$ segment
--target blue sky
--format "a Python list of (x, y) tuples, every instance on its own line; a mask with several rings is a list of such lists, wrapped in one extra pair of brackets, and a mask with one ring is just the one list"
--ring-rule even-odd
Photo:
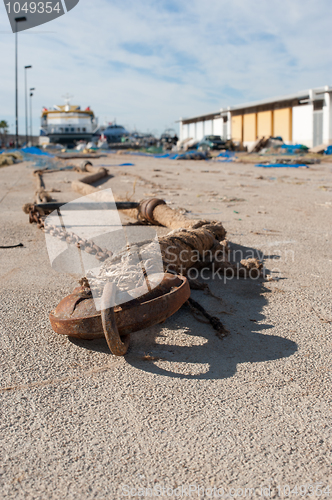
[[(129, 128), (160, 133), (167, 127), (176, 127), (175, 121), (180, 118), (216, 111), (221, 107), (296, 92), (302, 89), (332, 84), (332, 35), (331, 24), (332, 4), (330, 0), (281, 0), (277, 3), (266, 0), (184, 0), (176, 2), (172, 0), (81, 0), (71, 12), (43, 26), (19, 34), (19, 84), (20, 132), (24, 134), (24, 65), (30, 65), (28, 85), (36, 88), (34, 100), (34, 131), (39, 130), (39, 115), (43, 106), (49, 107), (63, 102), (61, 96), (68, 93), (74, 96), (73, 103), (92, 107), (101, 122), (115, 120)], [(0, 3), (0, 117), (14, 126), (14, 36), (11, 32), (4, 5)]]

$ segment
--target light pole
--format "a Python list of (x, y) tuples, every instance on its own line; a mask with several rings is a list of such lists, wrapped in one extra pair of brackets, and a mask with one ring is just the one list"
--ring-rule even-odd
[(35, 88), (30, 88), (30, 137), (31, 147), (33, 144), (33, 139), (32, 122), (32, 99), (33, 95), (32, 91), (35, 91)]
[(15, 145), (17, 149), (18, 147), (18, 79), (17, 58), (18, 60), (17, 53), (17, 23), (26, 21), (28, 19), (24, 16), (22, 17), (16, 17), (15, 20), (16, 25), (15, 34), (15, 110), (16, 132)]
[(27, 87), (27, 71), (25, 70), (32, 68), (32, 66), (30, 65), (24, 67), (25, 71), (25, 113), (26, 131), (26, 147), (28, 143), (28, 106)]

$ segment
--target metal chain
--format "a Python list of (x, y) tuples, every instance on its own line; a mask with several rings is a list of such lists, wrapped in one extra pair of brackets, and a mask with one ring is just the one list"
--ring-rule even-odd
[(36, 223), (38, 228), (42, 229), (46, 233), (50, 234), (50, 235), (68, 243), (74, 245), (81, 250), (96, 257), (96, 259), (102, 262), (112, 256), (114, 254), (112, 252), (106, 249), (103, 249), (94, 243), (85, 239), (80, 237), (73, 232), (69, 232), (54, 225), (45, 224), (44, 217), (40, 213), (35, 207), (31, 207), (29, 213), (29, 223)]

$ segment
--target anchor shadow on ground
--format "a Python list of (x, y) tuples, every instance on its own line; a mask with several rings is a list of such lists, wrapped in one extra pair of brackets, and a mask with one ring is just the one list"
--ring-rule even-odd
[[(226, 338), (219, 339), (211, 325), (198, 321), (193, 315), (189, 307), (185, 305), (164, 323), (132, 334), (129, 350), (125, 357), (126, 361), (135, 368), (154, 374), (176, 378), (193, 379), (216, 379), (232, 377), (236, 372), (238, 364), (264, 362), (289, 357), (297, 351), (297, 344), (289, 339), (275, 335), (272, 332), (276, 325), (266, 324), (263, 309), (268, 303), (268, 295), (272, 292), (265, 285), (261, 278), (255, 280), (239, 278), (227, 278), (223, 275), (213, 277), (211, 272), (205, 274), (205, 281), (216, 298), (201, 291), (192, 291), (192, 297), (202, 305), (210, 314), (219, 318), (230, 333)], [(109, 352), (106, 341), (101, 339), (96, 342), (74, 341), (87, 348), (101, 352)], [(236, 245), (237, 250), (242, 248), (244, 256), (247, 250), (255, 250)]]

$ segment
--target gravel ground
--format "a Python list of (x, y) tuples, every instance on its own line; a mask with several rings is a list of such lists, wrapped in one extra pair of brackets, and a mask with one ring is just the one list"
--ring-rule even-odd
[[(289, 497), (328, 498), (328, 483), (332, 496), (331, 473), (331, 274), (332, 164), (313, 165), (308, 170), (256, 168), (252, 165), (197, 161), (174, 161), (122, 155), (110, 155), (93, 163), (109, 167), (112, 176), (100, 184), (102, 188), (112, 187), (114, 193), (138, 199), (152, 195), (166, 199), (172, 206), (190, 210), (188, 216), (221, 220), (225, 225), (233, 250), (248, 255), (257, 252), (275, 280), (240, 280), (209, 277), (208, 284), (217, 299), (195, 290), (193, 297), (201, 302), (211, 314), (218, 316), (231, 333), (226, 339), (219, 340), (210, 326), (197, 321), (185, 306), (163, 324), (132, 334), (130, 351), (123, 359), (110, 355), (105, 341), (75, 341), (55, 334), (50, 327), (48, 313), (77, 285), (73, 277), (55, 272), (50, 266), (43, 233), (28, 222), (21, 205), (33, 200), (34, 184), (31, 167), (25, 163), (0, 169), (1, 245), (24, 243), (22, 248), (0, 249), (2, 375), (1, 380), (2, 418), (1, 497), (8, 499), (112, 499), (143, 497), (162, 498), (284, 498)], [(60, 189), (54, 196), (59, 200), (69, 201), (77, 197), (70, 189), (70, 180), (79, 178), (77, 173), (67, 171), (45, 175), (46, 187)], [(117, 166), (130, 160), (135, 166)]]

